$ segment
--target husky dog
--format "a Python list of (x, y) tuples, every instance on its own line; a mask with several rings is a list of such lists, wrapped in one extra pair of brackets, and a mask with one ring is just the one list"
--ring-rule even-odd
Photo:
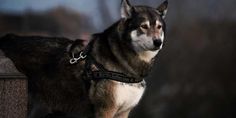
[(139, 102), (145, 90), (145, 82), (143, 79), (147, 76), (155, 57), (162, 47), (165, 34), (165, 26), (164, 17), (166, 16), (168, 1), (163, 2), (159, 7), (155, 8), (144, 6), (131, 6), (128, 0), (123, 0), (121, 4), (121, 19), (103, 32), (96, 34), (92, 37), (91, 41), (85, 48), (80, 40), (74, 41), (64, 38), (54, 38), (35, 36), (19, 36), (10, 34), (5, 36), (0, 39), (0, 47), (7, 57), (11, 59), (19, 71), (26, 75), (28, 79), (29, 93), (29, 117), (34, 118), (47, 118), (74, 117), (85, 118), (89, 117), (104, 118), (127, 118), (130, 112)]

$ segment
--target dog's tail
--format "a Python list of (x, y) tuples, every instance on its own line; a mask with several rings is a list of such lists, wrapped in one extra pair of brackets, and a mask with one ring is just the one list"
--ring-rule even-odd
[(4, 54), (5, 56), (10, 58), (11, 56), (12, 58), (12, 54), (17, 53), (20, 48), (18, 48), (19, 42), (21, 40), (17, 40), (19, 39), (17, 35), (13, 34), (6, 34), (6, 35), (0, 38), (0, 49)]
[(6, 47), (6, 45), (9, 39), (11, 39), (11, 38), (16, 36), (13, 34), (7, 34), (3, 36), (0, 38), (0, 49)]
[[(15, 46), (11, 44), (15, 42), (12, 42), (12, 39), (16, 39), (17, 35), (13, 34), (9, 34), (11, 33), (5, 35), (1, 37), (0, 38), (0, 51), (4, 52), (3, 53), (3, 55), (7, 56), (6, 57), (12, 59), (9, 57), (9, 54), (13, 53), (11, 51), (11, 49), (15, 48), (13, 47)], [(27, 78), (22, 74), (14, 73), (9, 74), (11, 73), (7, 74), (8, 73), (2, 73), (0, 76), (0, 79), (13, 79), (17, 78), (19, 79), (23, 79)], [(8, 65), (7, 70), (10, 69), (12, 71), (14, 70), (15, 72), (14, 66), (11, 66), (13, 65), (8, 63), (13, 63), (9, 61), (5, 61), (7, 59), (4, 59), (5, 57), (1, 58), (3, 57), (0, 57), (0, 61), (1, 59), (4, 60), (4, 61), (1, 61), (1, 65), (7, 65), (7, 67)], [(1, 69), (5, 70), (6, 69), (2, 68), (2, 66), (0, 66)], [(1, 54), (0, 56), (2, 56)]]
[(0, 38), (0, 49), (4, 51), (5, 50), (10, 49), (8, 48), (12, 48), (11, 44), (11, 40), (16, 38), (17, 36), (14, 34), (9, 34), (11, 33), (7, 34)]

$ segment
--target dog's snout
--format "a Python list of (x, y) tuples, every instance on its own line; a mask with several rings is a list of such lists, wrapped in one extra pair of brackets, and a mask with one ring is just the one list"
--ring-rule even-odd
[(154, 46), (159, 47), (162, 45), (162, 41), (159, 39), (155, 39), (154, 41), (153, 39)]

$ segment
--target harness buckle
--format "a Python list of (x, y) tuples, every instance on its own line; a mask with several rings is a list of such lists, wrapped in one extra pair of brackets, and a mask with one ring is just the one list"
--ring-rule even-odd
[(72, 58), (70, 60), (70, 64), (74, 64), (81, 60), (85, 59), (87, 56), (88, 55), (84, 55), (83, 52), (84, 51), (81, 51), (79, 56), (80, 57), (76, 58), (73, 52), (72, 54)]

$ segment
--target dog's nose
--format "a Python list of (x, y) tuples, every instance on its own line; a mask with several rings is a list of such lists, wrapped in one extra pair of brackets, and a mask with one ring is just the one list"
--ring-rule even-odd
[(153, 39), (154, 46), (159, 47), (162, 45), (162, 41), (159, 39), (155, 39), (154, 41)]

